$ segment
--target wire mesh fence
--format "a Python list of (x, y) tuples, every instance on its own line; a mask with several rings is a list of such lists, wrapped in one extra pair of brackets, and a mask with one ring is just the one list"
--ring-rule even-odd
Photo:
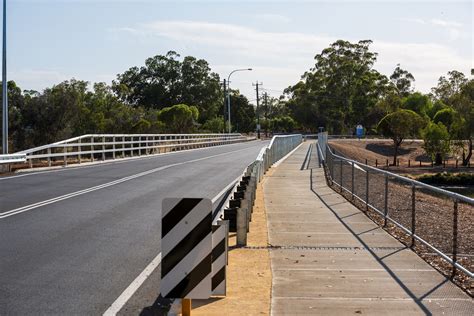
[(472, 280), (474, 268), (474, 229), (472, 223), (474, 219), (474, 199), (428, 185), (376, 168), (364, 165), (336, 154), (327, 146), (323, 156), (329, 182), (347, 198), (362, 209), (377, 223), (385, 226), (405, 244), (413, 248), (423, 257), (428, 257), (451, 269), (453, 276), (461, 271), (464, 275)]

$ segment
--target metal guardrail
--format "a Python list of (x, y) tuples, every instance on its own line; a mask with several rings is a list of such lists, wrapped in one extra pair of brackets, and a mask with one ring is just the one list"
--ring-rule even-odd
[(9, 154), (5, 155), (0, 155), (0, 164), (7, 164), (12, 163), (25, 162), (26, 160), (26, 154)]
[(271, 166), (293, 150), (302, 142), (302, 135), (298, 134), (296, 135), (282, 135), (274, 136), (269, 145), (263, 148), (259, 153), (255, 161), (249, 165), (237, 179), (225, 189), (218, 199), (224, 195), (225, 202), (221, 203), (221, 209), (215, 210), (214, 222), (220, 219), (230, 220), (230, 231), (237, 231), (237, 245), (242, 246), (246, 245), (247, 239), (247, 234), (256, 195), (257, 184), (261, 181), (265, 173)]
[(318, 138), (318, 153), (330, 181), (341, 189), (341, 193), (345, 193), (365, 204), (367, 209), (373, 210), (382, 217), (384, 226), (391, 222), (411, 237), (411, 246), (415, 246), (415, 240), (427, 247), (449, 263), (453, 268), (453, 276), (457, 268), (472, 278), (474, 274), (471, 270), (473, 265), (474, 253), (473, 255), (474, 235), (471, 217), (464, 218), (464, 215), (474, 214), (474, 199), (383, 170), (362, 164), (334, 153), (327, 143), (327, 134), (321, 133)]
[(10, 161), (0, 160), (0, 164), (4, 163), (23, 162), (28, 161), (31, 168), (35, 161), (45, 161), (49, 167), (56, 161), (62, 161), (63, 165), (68, 165), (68, 160), (77, 156), (77, 162), (81, 163), (83, 159), (87, 159), (92, 162), (95, 160), (105, 160), (109, 158), (115, 159), (120, 158), (137, 156), (161, 153), (180, 150), (214, 146), (239, 142), (247, 140), (248, 139), (240, 134), (89, 134), (34, 148), (19, 152), (13, 155), (22, 155), (26, 160)]

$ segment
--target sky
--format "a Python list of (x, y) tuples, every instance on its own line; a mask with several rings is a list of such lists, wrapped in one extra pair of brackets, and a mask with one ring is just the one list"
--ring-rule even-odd
[(231, 88), (238, 89), (251, 100), (255, 100), (254, 82), (264, 83), (260, 89), (277, 98), (285, 88), (298, 82), (305, 71), (314, 66), (314, 56), (338, 39), (353, 41), (368, 39), (374, 41), (370, 48), (379, 54), (374, 68), (389, 77), (398, 63), (415, 76), (415, 90), (427, 93), (437, 82), (439, 77), (454, 69), (461, 71), (468, 76), (474, 67), (473, 48), (473, 1), (382, 1), (262, 1), (236, 1), (84, 0), (7, 0), (8, 78), (15, 81), (24, 90), (41, 90), (68, 79), (74, 78), (91, 82), (110, 82), (130, 67), (143, 65), (146, 58), (173, 50), (183, 57), (189, 55), (207, 60), (212, 70), (225, 79), (233, 69), (251, 67), (252, 71), (234, 73), (231, 78)]

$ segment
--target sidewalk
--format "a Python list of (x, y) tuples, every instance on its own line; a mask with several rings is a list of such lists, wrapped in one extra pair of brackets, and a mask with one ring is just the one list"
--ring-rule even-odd
[[(313, 170), (301, 170), (310, 144), (306, 142), (286, 160), (266, 176), (266, 180), (263, 186), (268, 225), (272, 274), (272, 290), (271, 313), (277, 315), (311, 314), (316, 315), (345, 315), (350, 314), (377, 315), (474, 315), (474, 302), (469, 296), (365, 216), (362, 212), (326, 185), (323, 168), (317, 168), (315, 150), (309, 165)], [(311, 171), (314, 179), (311, 185)]]

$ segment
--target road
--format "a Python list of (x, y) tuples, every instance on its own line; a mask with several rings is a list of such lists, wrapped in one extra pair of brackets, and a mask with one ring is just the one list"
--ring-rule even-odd
[[(0, 178), (0, 315), (96, 315), (104, 313), (109, 307), (160, 252), (161, 214), (161, 202), (164, 197), (205, 197), (212, 198), (241, 173), (245, 167), (253, 161), (266, 142), (250, 142), (100, 164)], [(159, 288), (159, 279), (154, 272), (154, 284), (145, 284), (149, 290), (138, 289), (144, 298), (154, 299)], [(134, 308), (145, 303), (141, 298), (133, 297)]]

